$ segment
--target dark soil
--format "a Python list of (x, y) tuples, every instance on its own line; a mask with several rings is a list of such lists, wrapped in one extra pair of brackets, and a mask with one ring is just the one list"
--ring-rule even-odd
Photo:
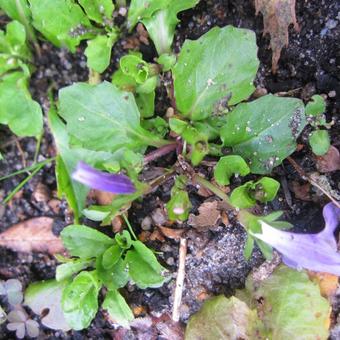
[[(181, 21), (177, 28), (174, 47), (178, 53), (185, 39), (196, 39), (212, 27), (230, 25), (255, 30), (259, 49), (260, 67), (255, 84), (271, 93), (284, 92), (307, 101), (314, 93), (323, 94), (327, 99), (327, 120), (335, 119), (335, 124), (330, 131), (332, 144), (339, 147), (339, 117), (335, 114), (339, 108), (340, 78), (339, 70), (340, 2), (329, 0), (297, 0), (296, 13), (301, 30), (298, 34), (291, 27), (289, 47), (282, 51), (277, 74), (271, 74), (271, 52), (268, 48), (270, 38), (262, 36), (263, 26), (261, 14), (257, 18), (252, 0), (213, 0), (203, 1), (193, 10), (186, 11), (180, 15)], [(242, 287), (249, 272), (264, 261), (258, 249), (247, 262), (243, 256), (245, 233), (231, 218), (228, 225), (222, 224), (214, 231), (198, 232), (193, 230), (185, 223), (178, 227), (186, 229), (188, 241), (188, 253), (186, 265), (186, 285), (183, 293), (182, 322), (186, 321), (193, 312), (197, 311), (202, 303), (202, 297), (223, 293), (231, 296), (235, 289)], [(57, 209), (50, 201), (57, 202), (55, 175), (53, 165), (46, 165), (5, 207), (0, 204), (0, 232), (21, 221), (38, 216), (52, 216), (55, 220), (55, 233), (59, 233), (63, 227), (72, 222), (72, 217), (64, 201), (60, 201)], [(56, 90), (78, 81), (86, 81), (88, 77), (83, 45), (74, 55), (63, 49), (58, 49), (45, 42), (41, 43), (42, 55), (36, 62), (37, 69), (32, 78), (31, 89), (34, 98), (40, 102), (46, 113), (48, 109), (47, 90), (51, 86)], [(318, 193), (311, 191), (311, 200), (299, 200), (292, 189), (292, 183), (305, 184), (289, 163), (285, 162), (273, 171), (273, 176), (282, 183), (278, 197), (268, 205), (256, 207), (258, 213), (282, 209), (286, 220), (293, 222), (298, 231), (317, 231), (323, 228), (321, 209), (327, 199)], [(141, 307), (138, 316), (155, 318), (171, 313), (178, 257), (178, 241), (167, 239), (148, 242), (153, 249), (161, 252), (159, 259), (171, 272), (174, 279), (159, 289), (140, 290), (133, 285), (127, 285), (124, 294), (131, 307)], [(48, 255), (16, 253), (0, 247), (0, 279), (18, 278), (26, 287), (31, 282), (55, 277), (56, 260)], [(0, 177), (23, 168), (23, 160), (31, 165), (37, 143), (32, 138), (15, 139), (6, 128), (1, 127), (1, 149), (6, 159), (0, 162)], [(64, 334), (41, 327), (41, 339), (132, 339), (143, 338), (137, 328), (131, 331), (115, 330), (100, 311), (91, 326), (86, 331)], [(151, 233), (156, 230), (155, 222), (170, 196), (171, 181), (160, 187), (141, 202), (134, 203), (129, 213), (132, 224), (138, 234), (142, 232), (141, 223), (147, 217), (152, 217), (147, 232)], [(303, 149), (293, 154), (293, 158), (308, 172), (316, 171), (314, 158), (308, 147), (307, 137), (310, 130), (306, 129), (300, 138)], [(104, 77), (109, 80), (117, 62), (126, 51), (123, 46), (131, 36), (124, 31), (121, 39), (114, 47), (111, 66)], [(45, 132), (39, 154), (39, 161), (54, 156), (55, 150), (50, 133)], [(4, 198), (25, 177), (21, 175), (1, 182), (0, 199)], [(158, 90), (157, 113), (163, 116), (170, 105), (164, 86)], [(141, 44), (140, 48), (146, 60), (152, 61), (156, 54), (152, 45)], [(144, 339), (169, 339), (156, 326), (154, 331), (144, 334)], [(190, 193), (195, 212), (204, 199), (197, 193), (197, 189), (192, 187)], [(35, 195), (38, 185), (42, 184), (49, 190), (45, 200), (37, 202)], [(156, 166), (172, 166), (175, 157), (170, 156), (150, 165), (151, 170)], [(339, 190), (339, 174), (331, 173), (326, 175), (332, 188)], [(1, 326), (0, 339), (11, 339), (14, 335)], [(333, 309), (334, 316), (340, 312), (340, 295), (335, 298)], [(340, 339), (340, 326), (334, 326), (332, 339)], [(203, 172), (211, 175), (211, 169), (204, 167)], [(239, 184), (240, 179), (235, 179), (233, 185)], [(6, 301), (0, 300), (1, 305), (6, 307)], [(118, 21), (124, 22), (124, 18), (119, 16)]]

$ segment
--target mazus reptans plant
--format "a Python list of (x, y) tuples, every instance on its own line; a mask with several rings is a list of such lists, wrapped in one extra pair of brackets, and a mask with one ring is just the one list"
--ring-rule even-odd
[(284, 231), (274, 228), (264, 221), (260, 221), (262, 229), (262, 234), (257, 233), (253, 233), (254, 236), (275, 248), (282, 256), (283, 261), (286, 265), (296, 269), (302, 268), (314, 271), (325, 272), (340, 276), (340, 253), (337, 252), (337, 244), (334, 236), (334, 232), (340, 220), (340, 209), (332, 203), (328, 203), (323, 210), (323, 215), (325, 222), (325, 227), (321, 232), (313, 234), (301, 234)]

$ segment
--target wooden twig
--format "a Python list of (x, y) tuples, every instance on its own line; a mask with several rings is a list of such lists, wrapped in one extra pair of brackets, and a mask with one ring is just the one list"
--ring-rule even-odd
[(174, 302), (173, 306), (172, 319), (174, 322), (178, 322), (180, 319), (180, 309), (182, 297), (184, 283), (185, 273), (185, 265), (187, 250), (187, 241), (185, 238), (181, 238), (180, 240), (179, 257), (179, 264), (176, 282), (176, 285), (174, 297)]
[(331, 194), (316, 182), (312, 177), (305, 173), (303, 169), (295, 162), (295, 160), (290, 157), (287, 157), (287, 159), (298, 173), (301, 177), (303, 179), (307, 181), (312, 185), (317, 188), (325, 194), (340, 210), (340, 203), (336, 200), (334, 198)]

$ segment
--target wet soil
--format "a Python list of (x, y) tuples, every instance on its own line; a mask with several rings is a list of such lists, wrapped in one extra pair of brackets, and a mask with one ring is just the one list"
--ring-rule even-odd
[[(230, 25), (255, 30), (259, 49), (260, 67), (256, 81), (257, 86), (271, 93), (284, 92), (307, 101), (314, 93), (323, 94), (327, 101), (327, 120), (335, 119), (335, 123), (330, 132), (332, 144), (340, 148), (338, 108), (339, 104), (340, 83), (339, 62), (340, 55), (338, 44), (340, 37), (340, 5), (337, 1), (325, 0), (297, 1), (296, 12), (301, 32), (290, 29), (289, 47), (282, 51), (277, 74), (271, 74), (271, 54), (268, 36), (262, 36), (263, 26), (261, 14), (256, 17), (253, 0), (215, 0), (202, 2), (194, 9), (182, 13), (175, 37), (174, 49), (178, 52), (185, 39), (196, 39), (212, 27)], [(186, 266), (186, 279), (181, 312), (184, 324), (192, 312), (197, 311), (205, 298), (211, 295), (223, 293), (229, 295), (242, 286), (248, 273), (264, 261), (258, 249), (247, 262), (242, 255), (246, 234), (231, 218), (227, 225), (221, 223), (217, 229), (201, 232), (193, 230), (185, 223), (174, 227), (185, 229), (188, 240), (188, 252)], [(178, 261), (178, 241), (157, 236), (157, 226), (165, 204), (170, 198), (171, 180), (139, 202), (135, 202), (129, 213), (132, 224), (138, 234), (156, 235), (153, 240), (148, 239), (148, 245), (160, 252), (159, 259), (172, 273), (173, 279), (159, 289), (141, 290), (129, 284), (123, 292), (137, 317), (158, 318), (171, 313), (175, 280)], [(43, 168), (5, 207), (0, 204), (0, 232), (21, 221), (38, 216), (52, 216), (55, 221), (54, 231), (58, 234), (65, 225), (72, 223), (72, 217), (65, 202), (57, 198), (53, 163)], [(46, 113), (48, 109), (47, 90), (51, 87), (56, 90), (78, 81), (86, 81), (88, 77), (82, 45), (74, 55), (63, 49), (58, 49), (46, 42), (41, 42), (42, 56), (35, 61), (36, 69), (31, 82), (31, 91)], [(323, 225), (321, 209), (327, 199), (311, 189), (312, 200), (300, 200), (292, 189), (292, 183), (305, 184), (288, 161), (284, 161), (283, 165), (274, 169), (273, 176), (282, 183), (277, 199), (267, 205), (255, 207), (257, 214), (282, 209), (286, 220), (293, 222), (298, 231), (319, 231)], [(18, 278), (25, 287), (31, 282), (54, 277), (57, 260), (45, 254), (23, 254), (0, 248), (0, 279)], [(139, 338), (152, 339), (172, 339), (155, 326), (151, 333), (144, 333), (137, 327), (129, 331), (116, 329), (100, 311), (91, 326), (85, 331), (64, 333), (51, 331), (41, 326), (41, 339), (135, 339)], [(6, 160), (0, 161), (0, 176), (22, 169), (25, 161), (29, 166), (33, 160), (37, 142), (29, 138), (15, 139), (5, 127), (0, 127), (0, 146)], [(314, 157), (309, 149), (307, 139), (310, 131), (307, 127), (299, 141), (303, 148), (291, 156), (308, 172), (316, 171)], [(128, 34), (124, 29), (121, 39), (113, 48), (112, 63), (103, 77), (109, 80), (120, 57), (127, 52), (124, 46), (137, 37), (136, 33)], [(55, 151), (51, 135), (46, 128), (39, 153), (39, 161), (55, 156)], [(158, 90), (156, 113), (163, 116), (170, 105), (164, 86)], [(25, 177), (21, 175), (1, 182), (0, 199), (4, 198)], [(197, 188), (191, 187), (190, 192), (194, 214), (205, 198), (199, 195)], [(153, 46), (137, 43), (146, 60), (151, 61), (157, 56)], [(175, 161), (172, 155), (151, 164), (149, 168), (171, 166)], [(48, 189), (48, 194), (44, 201), (36, 201), (37, 186), (42, 184)], [(332, 188), (339, 190), (339, 174), (331, 173), (326, 175)], [(334, 298), (333, 310), (334, 316), (340, 312), (340, 294)], [(0, 339), (15, 338), (0, 325)], [(332, 333), (333, 340), (340, 338), (340, 326), (334, 326)], [(147, 216), (152, 220), (145, 230), (140, 227)], [(210, 178), (211, 168), (203, 166), (202, 171)], [(241, 179), (235, 179), (232, 186), (240, 184)], [(119, 17), (116, 21), (123, 23), (125, 18)], [(6, 301), (0, 299), (0, 303), (6, 308)]]

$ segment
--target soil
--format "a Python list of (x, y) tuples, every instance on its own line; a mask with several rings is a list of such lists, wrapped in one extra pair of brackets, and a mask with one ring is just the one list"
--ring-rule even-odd
[[(263, 24), (261, 15), (255, 16), (253, 0), (203, 0), (195, 9), (182, 12), (175, 36), (174, 48), (177, 53), (185, 39), (196, 39), (213, 27), (229, 25), (255, 30), (259, 49), (260, 68), (256, 80), (258, 88), (265, 89), (270, 93), (284, 92), (307, 101), (313, 94), (323, 94), (327, 101), (327, 120), (336, 119), (330, 132), (332, 144), (339, 148), (340, 144), (339, 130), (340, 120), (336, 113), (339, 108), (340, 78), (339, 70), (340, 6), (338, 1), (326, 0), (296, 1), (296, 13), (301, 32), (295, 32), (292, 26), (289, 31), (289, 46), (282, 51), (277, 74), (273, 75), (271, 71), (271, 54), (268, 36), (262, 36)], [(222, 222), (216, 229), (203, 232), (196, 231), (185, 223), (174, 227), (185, 229), (188, 242), (188, 253), (186, 261), (186, 277), (181, 314), (184, 325), (191, 313), (197, 311), (207, 296), (224, 293), (229, 296), (238, 288), (242, 288), (249, 272), (265, 260), (256, 248), (249, 262), (243, 258), (243, 248), (246, 234), (231, 217), (225, 226)], [(159, 289), (140, 290), (133, 285), (128, 285), (124, 292), (128, 302), (138, 316), (144, 318), (145, 325), (128, 330), (116, 329), (101, 311), (87, 330), (67, 333), (55, 332), (41, 326), (40, 339), (176, 339), (166, 316), (171, 314), (175, 280), (178, 262), (178, 241), (158, 236), (146, 244), (160, 252), (159, 259), (169, 270), (174, 278)], [(57, 235), (64, 227), (73, 221), (65, 201), (57, 199), (54, 165), (49, 164), (24, 186), (6, 206), (0, 205), (0, 232), (21, 221), (38, 216), (49, 216), (54, 218), (54, 231)], [(294, 223), (296, 231), (317, 231), (323, 228), (321, 209), (327, 199), (311, 189), (309, 200), (299, 198), (292, 186), (305, 184), (289, 162), (285, 162), (274, 170), (273, 176), (281, 182), (281, 189), (276, 199), (269, 204), (255, 207), (258, 213), (283, 210), (285, 219)], [(42, 56), (35, 61), (36, 69), (31, 81), (31, 92), (47, 113), (48, 108), (47, 89), (51, 86), (56, 90), (78, 81), (86, 81), (88, 77), (83, 45), (74, 55), (63, 49), (59, 49), (46, 42), (41, 42)], [(19, 253), (0, 247), (0, 279), (18, 278), (25, 286), (32, 282), (54, 277), (57, 261), (49, 255)], [(129, 212), (131, 222), (137, 234), (157, 232), (157, 219), (161, 218), (165, 203), (170, 199), (171, 179), (139, 202), (135, 202)], [(35, 139), (28, 138), (16, 139), (5, 127), (0, 127), (1, 150), (5, 157), (0, 163), (0, 177), (32, 163), (36, 147)], [(316, 171), (314, 156), (309, 149), (307, 140), (310, 130), (307, 126), (298, 142), (305, 147), (291, 155), (308, 173)], [(124, 47), (137, 33), (129, 34), (123, 29), (121, 39), (113, 48), (112, 63), (103, 77), (109, 81), (120, 57), (127, 52)], [(54, 156), (55, 152), (51, 135), (46, 128), (39, 152), (39, 161)], [(156, 110), (158, 114), (163, 116), (170, 105), (163, 85), (158, 91)], [(334, 297), (332, 339), (340, 339), (340, 324), (336, 324), (336, 317), (340, 311), (340, 294)], [(4, 198), (25, 176), (20, 175), (1, 182), (0, 199)], [(189, 187), (194, 214), (205, 199), (197, 192), (197, 188)], [(152, 171), (156, 168), (170, 166), (174, 163), (174, 157), (170, 155), (150, 165), (148, 171)], [(140, 48), (146, 60), (151, 61), (156, 57), (154, 46), (141, 43)], [(164, 327), (153, 326), (152, 331), (145, 332), (146, 318), (162, 320)], [(333, 189), (339, 190), (339, 174), (330, 173), (326, 176)], [(0, 329), (0, 339), (13, 339), (13, 335), (2, 325)], [(44, 200), (37, 200), (36, 194), (38, 186), (46, 188)], [(200, 171), (211, 177), (211, 167), (203, 165)], [(141, 226), (146, 217), (152, 218), (146, 231)], [(125, 21), (124, 17), (120, 16), (115, 19), (120, 25)], [(235, 179), (231, 186), (240, 184), (241, 179)], [(0, 299), (1, 306), (7, 307), (5, 299)]]

